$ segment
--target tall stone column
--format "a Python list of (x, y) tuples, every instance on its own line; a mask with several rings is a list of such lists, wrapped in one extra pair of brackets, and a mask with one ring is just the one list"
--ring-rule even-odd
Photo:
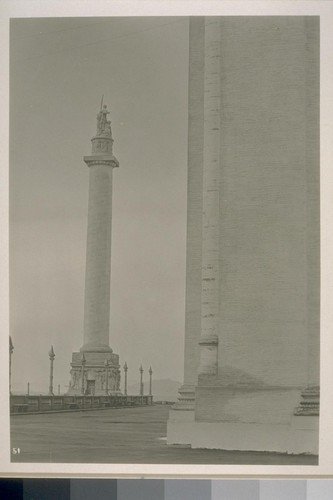
[(69, 393), (80, 393), (81, 365), (82, 354), (85, 354), (86, 364), (85, 370), (86, 376), (86, 394), (104, 394), (105, 360), (109, 361), (110, 373), (114, 380), (110, 385), (116, 388), (114, 392), (119, 392), (119, 356), (114, 354), (109, 344), (110, 316), (111, 245), (112, 209), (112, 180), (113, 168), (119, 167), (119, 163), (113, 154), (113, 141), (107, 106), (102, 103), (97, 118), (97, 133), (91, 140), (92, 144), (92, 151), (90, 156), (84, 156), (84, 162), (89, 168), (89, 192), (86, 257), (83, 343), (79, 353), (73, 353), (71, 368), (71, 380)]
[(86, 262), (84, 320), (84, 344), (80, 351), (110, 351), (109, 340), (110, 294), (111, 259), (112, 196), (112, 178), (113, 168), (119, 167), (119, 163), (112, 153), (113, 140), (111, 134), (103, 134), (92, 138), (92, 155), (83, 157), (85, 162), (89, 168), (89, 193), (88, 216)]
[(189, 89), (189, 135), (187, 221), (186, 305), (185, 332), (184, 383), (179, 390), (178, 402), (169, 413), (167, 436), (167, 444), (191, 444), (195, 423), (196, 392), (199, 379), (217, 375), (218, 339), (217, 333), (219, 305), (219, 205), (220, 131), (220, 18), (209, 17), (203, 18), (198, 17), (190, 20)]
[(184, 368), (184, 384), (179, 388), (178, 401), (174, 408), (178, 413), (183, 410), (187, 412), (187, 417), (190, 418), (194, 410), (195, 394), (195, 386), (197, 385), (199, 356), (199, 341), (201, 333), (201, 263), (202, 241), (202, 184), (203, 150), (204, 89), (204, 51), (205, 17), (194, 17), (190, 19), (189, 34), (190, 39), (189, 50), (189, 94), (188, 101), (190, 111), (188, 121), (188, 174), (187, 197), (187, 233), (185, 321)]
[(204, 375), (217, 375), (218, 363), (218, 333), (219, 309), (219, 266), (220, 250), (219, 245), (220, 233), (219, 229), (220, 203), (220, 123), (221, 103), (220, 72), (220, 19), (216, 17), (207, 17), (205, 23), (205, 40), (204, 123), (203, 191), (202, 249), (202, 276), (201, 299), (201, 337), (199, 342), (200, 348), (200, 360), (198, 372), (199, 376)]

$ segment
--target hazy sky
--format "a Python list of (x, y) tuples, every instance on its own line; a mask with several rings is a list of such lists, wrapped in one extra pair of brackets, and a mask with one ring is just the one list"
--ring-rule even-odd
[(110, 345), (120, 356), (121, 364), (129, 363), (129, 381), (137, 381), (141, 362), (146, 370), (152, 365), (155, 378), (170, 378), (182, 381), (183, 372), (187, 139), (188, 27), (188, 18), (89, 18), (19, 19), (11, 21), (10, 118), (10, 324), (14, 348), (12, 375), (12, 390), (25, 390), (28, 380), (32, 391), (48, 391), (48, 351), (52, 343), (56, 354), (54, 384), (65, 390), (69, 380), (71, 354), (83, 344), (83, 314), (86, 229), (88, 198), (88, 169), (81, 158), (91, 152), (90, 138), (95, 134), (96, 118), (102, 94), (111, 112), (114, 151), (121, 168), (114, 170), (111, 282), (111, 312)]

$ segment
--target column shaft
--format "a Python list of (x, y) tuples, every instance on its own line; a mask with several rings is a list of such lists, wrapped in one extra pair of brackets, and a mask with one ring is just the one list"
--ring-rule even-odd
[(98, 163), (90, 166), (89, 195), (87, 240), (86, 271), (84, 317), (84, 349), (88, 350), (93, 347), (108, 348), (109, 344), (110, 289), (111, 245), (112, 203), (112, 166)]
[(219, 229), (220, 221), (220, 116), (221, 99), (220, 76), (220, 23), (219, 18), (207, 17), (205, 31), (205, 75), (204, 90), (205, 94), (204, 107), (204, 158), (203, 181), (202, 262), (201, 319), (200, 359), (199, 374), (217, 374), (217, 355), (219, 308), (219, 264), (220, 252), (219, 243), (220, 233)]

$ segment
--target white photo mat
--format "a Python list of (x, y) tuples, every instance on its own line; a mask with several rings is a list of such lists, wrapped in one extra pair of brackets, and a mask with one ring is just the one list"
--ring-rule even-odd
[[(133, 1), (122, 2), (61, 0), (57, 1), (27, 1), (3, 0), (0, 7), (0, 51), (2, 75), (0, 83), (1, 117), (1, 131), (0, 135), (2, 156), (0, 172), (1, 198), (1, 235), (0, 308), (2, 347), (0, 357), (2, 375), (0, 381), (1, 422), (0, 473), (4, 476), (29, 477), (160, 477), (166, 478), (179, 477), (217, 478), (222, 477), (271, 477), (276, 476), (301, 477), (333, 477), (333, 228), (333, 75), (333, 1), (323, 1), (202, 1)], [(9, 19), (19, 17), (74, 17), (129, 16), (133, 15), (148, 16), (240, 15), (261, 16), (296, 16), (315, 15), (320, 16), (321, 66), (320, 70), (321, 94), (321, 142), (320, 146), (321, 158), (321, 390), (320, 413), (320, 446), (318, 466), (194, 465), (90, 464), (10, 463), (10, 448), (8, 382), (8, 341), (9, 329), (8, 306), (9, 301), (8, 292), (9, 281), (8, 270), (8, 171), (9, 117)]]

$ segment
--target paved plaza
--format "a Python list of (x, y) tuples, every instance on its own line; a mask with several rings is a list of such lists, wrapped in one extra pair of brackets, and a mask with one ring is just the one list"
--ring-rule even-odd
[(166, 441), (166, 431), (169, 406), (155, 405), (150, 407), (118, 408), (91, 411), (21, 415), (11, 417), (11, 446), (20, 449), (20, 455), (12, 455), (12, 461), (18, 462), (85, 463), (124, 463), (181, 464), (221, 464), (316, 465), (318, 458), (314, 456), (293, 456), (271, 453), (192, 449), (185, 446), (167, 446)]

